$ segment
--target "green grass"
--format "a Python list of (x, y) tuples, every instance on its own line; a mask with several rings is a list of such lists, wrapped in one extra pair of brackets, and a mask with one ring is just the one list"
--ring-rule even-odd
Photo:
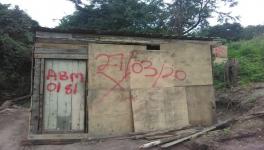
[[(257, 37), (250, 40), (244, 40), (236, 42), (232, 42), (228, 44), (228, 57), (231, 58), (235, 58), (239, 61), (240, 67), (240, 73), (239, 71), (240, 79), (240, 84), (245, 84), (253, 82), (264, 82), (264, 36), (260, 36), (262, 37)], [(224, 79), (220, 76), (223, 75), (224, 69), (223, 65), (214, 65), (214, 80), (216, 88), (220, 88), (224, 86)]]

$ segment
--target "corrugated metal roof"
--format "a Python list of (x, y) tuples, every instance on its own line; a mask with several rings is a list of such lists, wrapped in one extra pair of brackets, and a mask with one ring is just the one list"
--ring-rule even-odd
[(171, 39), (190, 40), (209, 41), (219, 41), (220, 39), (221, 38), (213, 37), (204, 37), (186, 36), (167, 35), (162, 34), (150, 33), (140, 33), (124, 32), (108, 31), (96, 30), (78, 29), (75, 28), (71, 29), (63, 29), (53, 28), (37, 27), (39, 28), (35, 28), (34, 31), (46, 32), (59, 33), (69, 33), (82, 34), (86, 34), (105, 35), (120, 36), (137, 37), (152, 38)]

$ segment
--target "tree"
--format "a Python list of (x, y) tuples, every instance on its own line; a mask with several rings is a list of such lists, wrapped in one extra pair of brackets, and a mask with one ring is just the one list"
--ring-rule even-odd
[(59, 28), (84, 28), (102, 30), (122, 31), (135, 32), (162, 32), (164, 29), (164, 21), (166, 17), (164, 11), (162, 10), (165, 6), (162, 0), (150, 0), (146, 1), (136, 0), (92, 0), (89, 5), (84, 5), (80, 0), (76, 1), (77, 0), (71, 0), (75, 3), (77, 10), (73, 15), (70, 15), (62, 19)]
[(218, 15), (218, 21), (221, 22), (227, 22), (231, 19), (232, 20), (236, 20), (239, 18), (231, 16), (231, 12), (221, 12), (216, 9), (218, 9), (218, 5), (222, 2), (229, 7), (233, 7), (237, 5), (237, 1), (235, 0), (173, 0), (173, 3), (168, 5), (169, 13), (171, 14), (169, 17), (168, 29), (173, 32), (179, 35), (184, 35), (188, 33), (194, 29), (198, 27), (202, 27), (202, 28), (209, 25), (208, 20), (208, 18), (212, 17), (213, 13)]
[(209, 27), (200, 31), (201, 32), (197, 34), (200, 36), (218, 37), (225, 39), (229, 41), (237, 41), (241, 39), (243, 34), (244, 28), (240, 25), (242, 24), (237, 23), (229, 24), (231, 23), (226, 23), (222, 25), (218, 25), (211, 27)]
[(38, 26), (38, 23), (30, 18), (25, 12), (20, 10), (17, 6), (11, 10), (10, 5), (5, 5), (0, 3), (0, 62), (0, 67), (1, 65), (0, 74), (0, 91), (12, 90), (13, 91), (18, 88), (21, 93), (24, 89), (29, 89), (30, 78), (31, 54), (30, 56), (31, 49), (33, 42), (33, 33), (30, 31), (32, 27)]
[(242, 39), (244, 39), (248, 40), (258, 36), (263, 36), (264, 34), (264, 25), (258, 25), (256, 26), (249, 26), (245, 27), (242, 33)]
[(198, 36), (202, 36), (219, 37), (225, 39), (228, 41), (249, 40), (252, 39), (256, 37), (263, 36), (264, 34), (264, 25), (261, 25), (242, 27), (241, 24), (237, 23), (229, 24), (231, 23), (223, 23), (225, 24), (208, 27), (207, 27), (194, 33), (194, 35)]
[(167, 33), (179, 35), (184, 35), (189, 33), (199, 27), (203, 27), (208, 26), (208, 18), (212, 17), (214, 13), (218, 14), (218, 20), (221, 22), (226, 22), (231, 19), (235, 20), (238, 18), (230, 16), (230, 12), (221, 12), (217, 11), (217, 5), (222, 2), (230, 7), (234, 7), (237, 3), (236, 0), (173, 0), (171, 4), (167, 4), (162, 0), (92, 0), (90, 4), (85, 4), (80, 0), (71, 0), (75, 4), (77, 11), (72, 15), (63, 18), (59, 27), (62, 28), (84, 28), (104, 30), (124, 31), (141, 32), (150, 32)]

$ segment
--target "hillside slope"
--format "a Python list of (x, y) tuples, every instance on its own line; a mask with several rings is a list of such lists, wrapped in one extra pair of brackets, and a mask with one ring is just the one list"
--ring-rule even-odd
[(230, 43), (228, 46), (229, 50), (228, 58), (235, 58), (239, 61), (240, 65), (240, 79), (241, 83), (254, 82), (260, 82), (264, 81), (264, 36), (259, 36), (261, 37), (257, 37), (250, 40), (245, 40), (237, 42)]

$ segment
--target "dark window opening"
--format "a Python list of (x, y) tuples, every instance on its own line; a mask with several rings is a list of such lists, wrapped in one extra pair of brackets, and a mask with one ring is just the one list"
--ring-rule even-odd
[(147, 45), (147, 50), (160, 50), (160, 45)]

